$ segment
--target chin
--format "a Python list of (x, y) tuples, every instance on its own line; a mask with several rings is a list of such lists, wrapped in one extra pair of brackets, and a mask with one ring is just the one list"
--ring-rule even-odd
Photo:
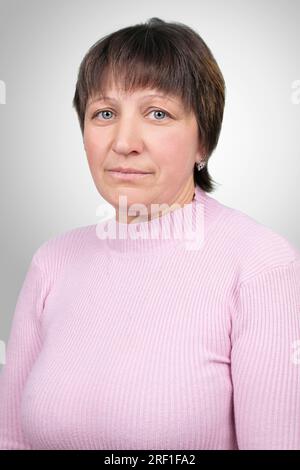
[(135, 204), (146, 204), (148, 199), (149, 195), (143, 190), (137, 188), (133, 188), (123, 187), (115, 191), (115, 193), (114, 200), (115, 204), (119, 205), (119, 197), (124, 196), (126, 197), (125, 203), (128, 206)]

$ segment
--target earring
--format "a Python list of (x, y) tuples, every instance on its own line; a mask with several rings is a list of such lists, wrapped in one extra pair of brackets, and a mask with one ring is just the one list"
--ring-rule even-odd
[(197, 167), (197, 170), (200, 171), (205, 167), (206, 163), (206, 162), (202, 160), (202, 161), (196, 163)]

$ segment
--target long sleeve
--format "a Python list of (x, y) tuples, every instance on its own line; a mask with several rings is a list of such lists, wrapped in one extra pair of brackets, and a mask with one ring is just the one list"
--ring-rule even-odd
[(231, 360), (236, 435), (239, 449), (244, 450), (268, 449), (275, 450), (293, 450), (300, 449), (300, 362), (297, 358), (297, 346), (299, 350), (300, 330), (300, 259), (298, 258), (292, 262), (271, 269), (243, 283), (240, 287), (234, 315), (233, 314), (231, 336), (232, 341)]
[[(181, 239), (161, 237), (165, 219), (146, 221), (139, 224), (139, 237), (117, 237), (112, 223), (107, 238), (98, 236), (105, 231), (106, 223), (77, 228), (59, 235), (43, 244), (33, 258), (17, 302), (4, 366), (0, 380), (0, 449), (71, 450), (197, 449), (202, 450), (271, 449), (300, 449), (300, 252), (279, 235), (240, 212), (227, 208), (208, 196), (204, 196), (205, 241), (199, 249), (189, 250)], [(181, 231), (183, 209), (170, 212), (170, 218), (175, 235)], [(194, 209), (203, 197), (196, 189)]]
[(0, 449), (5, 450), (29, 450), (30, 446), (26, 441), (22, 434), (21, 421), (21, 403), (22, 393), (26, 380), (41, 347), (41, 336), (39, 320), (39, 316), (42, 310), (44, 289), (43, 276), (34, 256), (32, 259), (20, 292), (17, 301), (6, 353), (6, 362), (1, 372), (0, 379)]

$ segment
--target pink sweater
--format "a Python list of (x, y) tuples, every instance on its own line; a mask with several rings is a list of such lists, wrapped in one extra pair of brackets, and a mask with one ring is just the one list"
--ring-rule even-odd
[[(0, 377), (0, 449), (150, 449), (155, 450), (187, 449), (300, 449), (300, 252), (284, 238), (240, 211), (223, 205), (197, 187), (193, 203), (169, 213), (172, 228), (177, 227), (181, 216), (189, 208), (204, 208), (204, 241), (198, 250), (188, 249), (184, 239), (143, 238), (101, 239), (97, 225), (73, 229), (47, 241), (38, 248), (32, 259), (18, 298), (6, 353), (6, 361)], [(165, 215), (139, 224), (142, 233), (166, 219)], [(104, 221), (98, 226), (108, 227)]]

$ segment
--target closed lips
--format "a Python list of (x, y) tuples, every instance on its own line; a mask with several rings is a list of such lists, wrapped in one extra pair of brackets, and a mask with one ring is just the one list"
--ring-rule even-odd
[(125, 173), (143, 174), (147, 174), (151, 172), (141, 171), (143, 170), (129, 169), (114, 168), (108, 171), (111, 171)]

